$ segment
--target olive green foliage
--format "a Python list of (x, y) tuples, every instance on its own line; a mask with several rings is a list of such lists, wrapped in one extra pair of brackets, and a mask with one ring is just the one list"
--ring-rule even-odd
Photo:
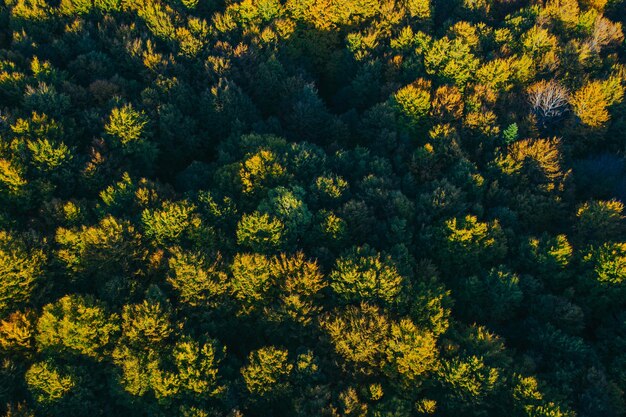
[(0, 274), (1, 278), (0, 293), (0, 314), (3, 315), (23, 305), (31, 303), (33, 297), (36, 296), (35, 292), (40, 284), (44, 272), (43, 267), (45, 263), (45, 254), (41, 249), (33, 248), (29, 248), (25, 242), (18, 237), (5, 232), (0, 232)]
[(45, 306), (37, 324), (37, 334), (36, 339), (38, 347), (43, 350), (50, 349), (57, 351), (66, 350), (97, 358), (101, 356), (108, 344), (112, 341), (114, 333), (120, 328), (115, 322), (117, 318), (108, 316), (102, 307), (89, 298), (77, 296), (65, 296), (56, 302)]
[(339, 258), (335, 268), (330, 275), (331, 287), (338, 297), (345, 302), (366, 302), (370, 301), (385, 304), (392, 304), (401, 300), (400, 294), (402, 290), (403, 278), (389, 259), (381, 260), (380, 254), (369, 254), (367, 248), (358, 248), (347, 256)]
[(625, 0), (0, 0), (0, 416), (47, 417), (171, 416), (192, 417), (626, 417), (626, 100)]
[(262, 397), (279, 395), (288, 389), (288, 378), (294, 366), (288, 362), (288, 352), (274, 347), (267, 347), (251, 352), (248, 358), (248, 364), (241, 369), (241, 373), (243, 377), (247, 390), (253, 395)]

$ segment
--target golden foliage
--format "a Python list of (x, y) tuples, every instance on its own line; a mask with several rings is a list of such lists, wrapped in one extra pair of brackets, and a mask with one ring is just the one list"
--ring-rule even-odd
[(415, 18), (422, 19), (427, 19), (431, 17), (431, 0), (405, 0), (407, 9), (408, 9), (410, 16)]
[(458, 87), (454, 86), (443, 85), (437, 88), (435, 92), (432, 107), (432, 113), (435, 117), (450, 121), (459, 119), (462, 117), (464, 106), (463, 97)]
[(581, 3), (587, 7), (593, 8), (597, 10), (598, 11), (603, 11), (608, 1), (609, 0), (581, 0)]
[(506, 158), (500, 157), (497, 162), (501, 169), (507, 174), (520, 173), (524, 167), (530, 165), (539, 169), (544, 179), (553, 185), (548, 185), (548, 189), (553, 189), (554, 183), (560, 180), (564, 177), (561, 167), (561, 157), (559, 149), (560, 140), (556, 138), (550, 139), (526, 139), (515, 142), (508, 146)]
[(0, 159), (0, 183), (5, 190), (10, 194), (14, 195), (19, 194), (22, 189), (26, 186), (27, 182), (22, 176), (21, 170), (9, 161), (5, 159)]
[(571, 99), (572, 108), (583, 124), (595, 128), (603, 126), (611, 118), (607, 109), (608, 105), (607, 99), (604, 93), (602, 83), (598, 81), (593, 81), (586, 84), (574, 93)]
[(31, 312), (24, 312), (16, 311), (0, 322), (0, 348), (10, 352), (15, 351), (26, 352), (32, 349), (35, 331), (33, 320), (37, 317)]

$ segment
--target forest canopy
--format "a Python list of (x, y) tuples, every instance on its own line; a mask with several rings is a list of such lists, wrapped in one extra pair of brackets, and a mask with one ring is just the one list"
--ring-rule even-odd
[(626, 417), (626, 41), (626, 1), (616, 0), (6, 0), (0, 3), (0, 416), (361, 417)]

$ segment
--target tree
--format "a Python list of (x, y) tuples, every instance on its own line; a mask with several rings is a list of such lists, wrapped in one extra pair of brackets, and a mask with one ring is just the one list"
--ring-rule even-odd
[(548, 29), (535, 25), (525, 32), (521, 37), (521, 43), (522, 51), (531, 56), (537, 68), (544, 71), (554, 71), (557, 67), (559, 62), (557, 53), (558, 43), (557, 37), (550, 33)]
[(87, 14), (90, 12), (93, 6), (93, 1), (77, 0), (61, 0), (60, 8), (64, 14), (71, 15), (77, 14), (75, 15)]
[(60, 119), (65, 112), (70, 108), (70, 99), (68, 95), (64, 93), (59, 93), (54, 85), (49, 84), (45, 82), (39, 82), (36, 87), (29, 85), (26, 88), (26, 92), (24, 96), (24, 107), (31, 112), (48, 115), (55, 119)]
[(534, 377), (523, 377), (519, 375), (515, 375), (516, 379), (513, 389), (513, 395), (515, 399), (515, 406), (520, 409), (524, 416), (531, 416), (546, 417), (550, 416), (559, 417), (566, 417), (574, 415), (567, 410), (562, 408), (558, 405), (545, 399), (543, 394), (539, 389), (538, 380)]
[(86, 297), (75, 295), (68, 295), (51, 304), (45, 305), (37, 323), (37, 330), (36, 341), (40, 350), (49, 350), (58, 354), (66, 352), (82, 354), (99, 360), (103, 359), (108, 352), (119, 329), (116, 316), (107, 314), (103, 305), (91, 297)]
[(128, 346), (119, 343), (112, 355), (114, 362), (119, 369), (118, 381), (123, 390), (132, 395), (138, 397), (145, 397), (149, 392), (160, 399), (166, 396), (171, 396), (175, 391), (171, 389), (173, 380), (163, 381), (163, 375), (159, 370), (161, 359), (159, 354), (152, 350), (143, 351), (140, 349), (136, 350)]
[[(171, 318), (171, 311), (169, 307), (154, 299), (150, 299), (138, 304), (129, 304), (124, 306), (121, 317), (122, 321), (121, 325), (122, 333), (112, 354), (113, 361), (118, 366), (117, 379), (121, 387), (128, 393), (148, 401), (152, 398), (156, 398), (158, 402), (165, 404), (181, 391), (181, 383), (176, 374), (171, 372), (170, 368), (165, 366), (170, 360), (176, 363), (176, 359), (169, 357), (170, 349), (167, 342), (174, 342), (174, 328)], [(190, 366), (207, 364), (203, 359), (211, 360), (209, 349), (205, 358), (196, 357), (197, 363), (190, 357), (186, 358), (196, 363), (185, 363), (185, 347), (180, 347), (183, 351), (178, 358), (178, 363), (187, 365), (186, 371), (189, 378), (185, 383), (194, 384), (192, 379), (196, 372)], [(207, 368), (207, 380), (211, 379), (210, 369)]]
[(437, 358), (436, 337), (431, 333), (418, 328), (410, 319), (405, 318), (396, 323), (392, 323), (390, 331), (390, 337), (386, 349), (387, 360), (391, 368), (399, 377), (402, 383), (413, 389), (417, 388), (422, 381), (426, 379), (428, 373), (435, 371), (438, 365)]
[(425, 80), (421, 79), (400, 89), (393, 95), (393, 100), (395, 106), (406, 121), (407, 126), (416, 126), (423, 122), (427, 117), (431, 106), (430, 83)]
[(432, 114), (443, 122), (450, 122), (461, 118), (463, 114), (464, 104), (461, 92), (458, 87), (454, 86), (443, 85), (437, 88), (435, 91), (432, 104)]
[(577, 219), (576, 232), (578, 239), (582, 242), (590, 243), (607, 241), (619, 239), (623, 232), (625, 227), (624, 204), (613, 199), (612, 201), (592, 201), (584, 203), (578, 207), (576, 214)]
[(280, 248), (283, 244), (284, 224), (278, 219), (271, 217), (267, 214), (262, 214), (258, 212), (250, 214), (245, 213), (237, 225), (237, 243), (245, 248), (260, 252), (266, 253)]
[(554, 123), (560, 121), (568, 109), (569, 94), (566, 88), (560, 85), (558, 81), (552, 80), (549, 81), (543, 80), (534, 84), (528, 88), (528, 100), (540, 126), (545, 128)]
[(476, 270), (482, 265), (488, 265), (492, 262), (502, 259), (507, 252), (507, 242), (499, 223), (495, 221), (489, 223), (479, 222), (477, 216), (468, 215), (462, 218), (453, 218), (445, 221), (442, 231), (442, 241), (438, 258), (442, 265), (442, 270), (456, 273)]
[(503, 172), (509, 175), (516, 174), (527, 181), (538, 184), (546, 191), (552, 191), (559, 190), (561, 182), (564, 180), (566, 173), (561, 169), (562, 161), (560, 147), (561, 141), (555, 137), (551, 139), (525, 139), (517, 141), (507, 147), (507, 155), (498, 157), (495, 162)]
[(347, 194), (349, 185), (345, 179), (336, 175), (329, 175), (325, 176), (316, 177), (314, 188), (320, 199), (324, 201), (335, 201), (340, 199)]
[(480, 358), (475, 356), (458, 357), (448, 361), (443, 361), (439, 371), (440, 378), (447, 388), (445, 392), (444, 397), (440, 403), (445, 410), (465, 410), (468, 412), (473, 409), (480, 409), (488, 405), (496, 405), (489, 402), (488, 398), (496, 389), (500, 382), (501, 376), (498, 369), (490, 367)]
[(25, 375), (26, 382), (30, 390), (38, 403), (45, 407), (50, 406), (61, 400), (72, 392), (76, 387), (78, 382), (69, 369), (64, 369), (59, 367), (50, 361), (34, 363), (27, 371)]
[(295, 243), (308, 229), (312, 221), (312, 214), (303, 199), (305, 193), (303, 189), (299, 187), (292, 190), (282, 187), (278, 187), (268, 192), (267, 198), (261, 202), (258, 208), (261, 213), (265, 213), (275, 217), (284, 224), (286, 238)]
[(424, 64), (428, 74), (438, 76), (442, 81), (452, 83), (461, 88), (465, 86), (466, 82), (474, 77), (474, 73), (479, 64), (479, 60), (472, 53), (469, 45), (461, 39), (457, 38), (450, 40), (447, 36), (433, 42), (431, 47), (427, 50), (424, 56)]
[(26, 355), (30, 354), (34, 346), (35, 324), (36, 314), (32, 311), (21, 312), (16, 310), (6, 318), (0, 321), (0, 348), (5, 351), (10, 353)]
[(523, 293), (519, 285), (519, 276), (502, 266), (497, 268), (493, 268), (487, 273), (482, 276), (473, 276), (463, 280), (456, 292), (460, 314), (468, 323), (476, 322), (483, 323), (497, 323), (508, 319), (515, 315), (522, 301)]
[(88, 375), (83, 367), (65, 364), (48, 359), (33, 363), (26, 371), (24, 377), (28, 390), (34, 399), (37, 411), (56, 416), (68, 415), (87, 416), (97, 412), (99, 405), (95, 400), (93, 393), (93, 379), (93, 375)]
[(592, 248), (590, 253), (584, 257), (584, 261), (593, 267), (594, 277), (598, 282), (604, 285), (621, 285), (626, 279), (626, 243), (606, 243), (596, 248)]
[(60, 247), (56, 255), (66, 269), (70, 281), (91, 288), (99, 288), (110, 297), (116, 298), (120, 296), (119, 291), (126, 295), (129, 290), (128, 283), (125, 279), (138, 273), (146, 253), (141, 247), (138, 234), (130, 222), (117, 219), (111, 216), (105, 216), (97, 225), (91, 226), (83, 225), (79, 228), (68, 229), (61, 227), (57, 229), (55, 238)]
[(6, 316), (10, 312), (30, 303), (44, 273), (45, 269), (46, 256), (43, 250), (31, 246), (17, 236), (4, 231), (0, 231), (0, 317)]
[(410, 16), (415, 18), (422, 19), (427, 19), (431, 17), (432, 9), (431, 11), (432, 6), (430, 0), (407, 0), (406, 3), (407, 10), (409, 11)]
[(264, 188), (276, 184), (285, 174), (285, 168), (278, 162), (277, 157), (274, 153), (268, 150), (261, 150), (258, 152), (248, 157), (245, 161), (240, 164), (239, 173), (242, 189), (244, 193), (260, 192)]
[(213, 263), (207, 261), (205, 257), (198, 253), (185, 251), (180, 248), (173, 248), (171, 257), (168, 262), (170, 271), (167, 281), (176, 291), (181, 302), (189, 305), (193, 307), (207, 306), (218, 306), (221, 300), (221, 296), (225, 294), (227, 289), (227, 277), (225, 272), (221, 270), (221, 260), (219, 255)]
[(155, 145), (149, 141), (149, 132), (146, 128), (148, 122), (145, 113), (135, 110), (131, 104), (127, 104), (122, 107), (117, 107), (112, 110), (104, 130), (107, 136), (107, 139), (112, 147), (121, 149), (122, 154), (132, 157), (138, 163), (142, 164), (142, 167), (150, 169), (158, 151)]
[(367, 247), (362, 247), (354, 249), (345, 256), (338, 258), (334, 270), (329, 274), (330, 286), (340, 301), (347, 303), (372, 303), (384, 306), (392, 306), (400, 304), (403, 300), (402, 293), (404, 280), (389, 257), (384, 258)]
[(512, 61), (498, 58), (488, 62), (479, 68), (477, 72), (477, 79), (483, 84), (496, 91), (506, 91), (511, 90), (514, 79)]
[(175, 345), (172, 354), (173, 362), (176, 370), (171, 376), (178, 392), (177, 395), (182, 397), (191, 396), (192, 398), (203, 399), (207, 397), (214, 397), (223, 392), (224, 388), (219, 382), (218, 368), (220, 361), (219, 356), (221, 352), (217, 349), (215, 340), (202, 344), (190, 338), (181, 338)]
[(287, 316), (302, 325), (310, 325), (313, 319), (321, 310), (322, 293), (327, 283), (317, 263), (306, 259), (304, 253), (300, 252), (292, 256), (281, 254), (273, 258), (270, 266), (272, 275), (280, 287), (280, 305), (275, 312), (269, 312), (270, 315), (277, 312), (281, 321)]
[(232, 276), (231, 287), (234, 293), (235, 298), (243, 303), (244, 311), (252, 311), (258, 309), (260, 306), (267, 305), (271, 297), (271, 291), (275, 289), (275, 282), (271, 274), (270, 265), (270, 261), (266, 256), (259, 254), (236, 254), (231, 267)]
[[(625, 38), (620, 24), (612, 22), (604, 16), (600, 15), (595, 18), (593, 29), (593, 33), (591, 37), (588, 41), (589, 47), (592, 51), (597, 52), (604, 48), (619, 44)], [(594, 1), (591, 2), (598, 3), (607, 2), (604, 0), (600, 0)], [(601, 10), (602, 6), (594, 5), (597, 8)]]
[(2, 199), (8, 202), (18, 203), (23, 202), (28, 195), (27, 182), (24, 177), (23, 168), (15, 165), (10, 161), (2, 158), (0, 158), (0, 184), (3, 186), (0, 189), (0, 196), (5, 197)]
[(125, 305), (122, 314), (122, 323), (121, 327), (122, 331), (123, 341), (129, 346), (140, 349), (146, 348), (157, 349), (159, 345), (164, 344), (173, 332), (173, 328), (170, 318), (171, 313), (168, 308), (159, 302), (144, 300), (141, 304)]
[(596, 81), (592, 81), (587, 83), (573, 94), (571, 101), (573, 110), (583, 124), (592, 128), (597, 128), (603, 126), (610, 118), (608, 110), (608, 103), (600, 82)]
[(593, 246), (583, 253), (583, 269), (578, 278), (577, 287), (580, 294), (581, 304), (587, 313), (587, 317), (595, 322), (604, 321), (624, 308), (624, 300), (626, 296), (626, 243), (620, 242), (608, 242), (597, 246)]
[(39, 139), (35, 141), (30, 141), (26, 144), (31, 153), (32, 163), (36, 171), (37, 171), (43, 174), (54, 174), (64, 167), (66, 167), (72, 161), (72, 155), (69, 148), (62, 142), (57, 144), (46, 139)]
[(521, 262), (525, 268), (528, 268), (536, 276), (542, 279), (549, 287), (553, 288), (564, 289), (570, 282), (572, 272), (569, 267), (574, 255), (574, 251), (566, 236), (561, 234), (556, 236), (543, 235), (539, 238), (529, 238), (528, 243), (523, 245)]
[(375, 375), (381, 373), (387, 360), (385, 348), (390, 328), (389, 320), (381, 312), (379, 308), (366, 304), (362, 304), (358, 306), (349, 306), (324, 318), (321, 323), (328, 335), (335, 351), (348, 365), (348, 369), (358, 375)]
[(267, 346), (251, 352), (248, 357), (248, 364), (241, 369), (241, 373), (243, 377), (248, 392), (253, 395), (270, 400), (275, 400), (287, 394), (289, 387), (289, 377), (294, 366), (288, 360), (288, 351), (271, 346)]
[(231, 269), (232, 273), (231, 286), (235, 298), (242, 303), (244, 312), (261, 311), (267, 319), (280, 322), (290, 319), (302, 324), (308, 324), (311, 320), (320, 310), (317, 301), (322, 297), (320, 293), (326, 285), (324, 278), (315, 262), (306, 260), (303, 253), (298, 253), (292, 256), (281, 254), (272, 258), (258, 254), (236, 254)]
[(172, 202), (167, 201), (163, 203), (161, 208), (153, 210), (146, 209), (141, 213), (141, 218), (146, 237), (150, 238), (157, 246), (164, 246), (180, 244), (189, 242), (193, 243), (210, 243), (211, 239), (211, 230), (203, 226), (201, 219), (196, 213), (196, 207), (188, 202), (184, 201)]

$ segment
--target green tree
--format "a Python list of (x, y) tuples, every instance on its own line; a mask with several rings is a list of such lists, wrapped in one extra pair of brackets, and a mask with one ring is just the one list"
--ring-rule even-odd
[(258, 152), (248, 157), (245, 161), (240, 164), (239, 175), (243, 192), (248, 193), (259, 192), (265, 188), (278, 183), (281, 178), (285, 175), (285, 169), (280, 163), (276, 155), (272, 152), (268, 150), (261, 150)]
[(582, 242), (588, 243), (615, 240), (623, 235), (625, 224), (624, 207), (623, 203), (614, 200), (612, 201), (593, 201), (587, 202), (579, 206), (576, 213), (577, 220), (576, 229), (577, 238)]
[(395, 106), (406, 122), (407, 126), (417, 126), (423, 123), (427, 118), (431, 105), (430, 83), (420, 79), (413, 83), (400, 89), (393, 95), (393, 99)]
[(30, 391), (32, 392), (37, 402), (45, 407), (51, 406), (70, 394), (77, 386), (78, 382), (75, 377), (68, 369), (64, 369), (59, 367), (50, 361), (35, 362), (27, 371), (25, 375), (25, 379)]
[(167, 280), (177, 293), (180, 301), (193, 307), (208, 306), (218, 306), (221, 300), (221, 296), (225, 294), (227, 289), (227, 276), (225, 272), (221, 270), (221, 260), (219, 256), (214, 262), (208, 262), (205, 257), (196, 252), (189, 252), (179, 248), (172, 248), (172, 256), (168, 261), (170, 273)]
[(445, 393), (445, 397), (440, 403), (446, 411), (457, 410), (465, 410), (470, 413), (474, 410), (482, 408), (491, 403), (488, 401), (495, 400), (492, 396), (497, 389), (500, 383), (501, 376), (499, 370), (488, 366), (483, 359), (475, 356), (470, 356), (465, 358), (461, 357), (453, 359), (449, 361), (443, 361), (442, 365), (439, 369), (440, 378), (448, 389), (441, 393)]
[(271, 273), (271, 265), (270, 261), (266, 256), (259, 254), (237, 254), (234, 259), (231, 267), (232, 277), (231, 286), (235, 298), (243, 303), (244, 311), (257, 309), (261, 306), (266, 305), (271, 299), (271, 293), (275, 288), (275, 282)]
[(478, 221), (477, 216), (468, 215), (460, 219), (454, 218), (445, 221), (442, 231), (443, 240), (441, 244), (441, 250), (438, 254), (438, 258), (442, 264), (444, 270), (458, 272), (475, 270), (482, 265), (488, 265), (495, 261), (503, 259), (507, 252), (507, 242), (498, 220), (487, 223)]
[[(144, 399), (147, 403), (142, 404), (148, 406), (150, 398), (156, 398), (159, 403), (166, 403), (180, 392), (181, 383), (176, 374), (164, 365), (168, 363), (169, 342), (173, 342), (174, 332), (170, 308), (155, 300), (144, 300), (141, 304), (125, 305), (122, 312), (121, 335), (113, 352), (112, 357), (119, 370), (117, 377), (120, 385), (127, 393)], [(178, 359), (184, 362), (184, 354)], [(210, 379), (210, 373), (206, 376)]]
[(35, 362), (29, 366), (24, 375), (24, 379), (29, 392), (35, 401), (36, 411), (52, 415), (59, 416), (68, 414), (80, 416), (85, 416), (97, 413), (98, 405), (93, 392), (94, 387), (93, 380), (94, 375), (89, 375), (85, 368), (69, 364), (65, 364), (48, 359)]
[(286, 395), (290, 387), (289, 377), (293, 369), (293, 364), (290, 363), (288, 357), (288, 351), (269, 346), (251, 352), (248, 357), (248, 364), (241, 369), (241, 372), (247, 389), (252, 395), (269, 399), (276, 399)]
[(406, 6), (411, 16), (416, 18), (423, 19), (427, 19), (431, 17), (432, 9), (431, 0), (406, 0)]
[(391, 259), (373, 251), (366, 246), (354, 249), (346, 255), (338, 259), (335, 267), (329, 276), (330, 286), (340, 301), (351, 303), (378, 303), (385, 306), (397, 305), (404, 301), (402, 292), (404, 279), (399, 273)]
[(495, 323), (507, 320), (514, 316), (520, 306), (523, 297), (523, 293), (519, 285), (519, 277), (505, 267), (492, 268), (488, 273), (481, 276), (473, 276), (463, 280), (456, 292), (460, 314), (468, 322)]
[(600, 282), (608, 284), (621, 284), (626, 278), (626, 243), (606, 243), (596, 248), (592, 248), (591, 252), (583, 259), (592, 266), (595, 274), (595, 278)]
[(611, 242), (589, 248), (587, 253), (583, 255), (583, 273), (578, 276), (578, 285), (584, 305), (589, 311), (591, 318), (598, 320), (604, 320), (609, 315), (624, 308), (624, 298), (626, 294), (626, 243), (620, 242)]
[(123, 340), (130, 346), (141, 348), (149, 348), (154, 349), (166, 342), (174, 330), (170, 318), (171, 312), (167, 307), (158, 302), (144, 300), (141, 304), (125, 305), (122, 314), (122, 330)]
[(211, 341), (207, 343), (201, 344), (189, 338), (182, 338), (175, 344), (172, 354), (172, 360), (175, 367), (175, 371), (165, 379), (171, 379), (170, 384), (175, 387), (176, 395), (183, 398), (189, 396), (192, 398), (202, 399), (216, 396), (223, 392), (224, 388), (219, 382), (218, 367), (220, 360), (219, 356), (220, 352), (215, 345), (215, 341)]
[(273, 251), (278, 249), (283, 245), (284, 225), (280, 220), (258, 212), (254, 212), (250, 214), (244, 214), (237, 226), (236, 237), (237, 235), (237, 243), (245, 248), (255, 251), (264, 253)]
[(544, 235), (539, 238), (529, 238), (528, 243), (523, 246), (521, 259), (523, 266), (542, 279), (552, 288), (563, 289), (570, 283), (571, 273), (570, 264), (573, 258), (574, 252), (572, 246), (565, 235), (558, 235), (553, 237), (548, 235)]
[(36, 289), (44, 275), (46, 259), (45, 253), (40, 249), (28, 244), (17, 236), (4, 231), (0, 231), (0, 317), (4, 316), (9, 312), (31, 303)]
[(23, 167), (17, 166), (15, 164), (8, 160), (0, 158), (0, 184), (3, 186), (0, 189), (0, 196), (4, 197), (3, 200), (16, 203), (23, 203), (28, 196), (28, 190), (27, 185), (28, 183), (24, 177)]
[(152, 210), (146, 208), (141, 215), (141, 219), (146, 236), (159, 246), (167, 246), (189, 242), (203, 246), (211, 242), (212, 235), (212, 231), (203, 225), (201, 219), (196, 212), (196, 207), (185, 200), (177, 202), (164, 201), (160, 208)]
[(465, 84), (474, 77), (479, 64), (479, 59), (472, 54), (470, 46), (462, 40), (458, 38), (451, 40), (446, 36), (441, 39), (434, 41), (424, 56), (424, 64), (428, 74), (440, 77), (442, 81), (452, 83), (462, 88), (465, 87)]
[(149, 132), (146, 128), (148, 123), (145, 113), (135, 110), (131, 104), (127, 104), (122, 107), (117, 107), (112, 110), (105, 128), (106, 137), (112, 147), (120, 149), (122, 154), (134, 158), (135, 162), (142, 164), (142, 167), (150, 169), (157, 155), (158, 150), (154, 144), (149, 139)]
[(283, 187), (278, 187), (268, 192), (268, 197), (260, 204), (258, 208), (261, 213), (266, 213), (281, 221), (284, 225), (285, 238), (292, 242), (302, 237), (308, 229), (312, 221), (313, 216), (303, 199), (304, 191), (299, 187), (292, 191)]
[(71, 282), (90, 288), (99, 288), (108, 297), (126, 296), (131, 289), (127, 278), (141, 273), (142, 262), (146, 256), (146, 251), (141, 248), (139, 236), (130, 222), (117, 219), (111, 216), (106, 216), (97, 225), (68, 229), (61, 227), (57, 229), (55, 237), (59, 247), (56, 255), (66, 269)]
[(37, 331), (36, 340), (40, 350), (48, 350), (58, 353), (66, 352), (78, 353), (98, 359), (103, 359), (107, 353), (119, 329), (116, 316), (107, 314), (103, 305), (91, 297), (87, 297), (75, 295), (68, 295), (51, 304), (45, 305), (37, 323)]

